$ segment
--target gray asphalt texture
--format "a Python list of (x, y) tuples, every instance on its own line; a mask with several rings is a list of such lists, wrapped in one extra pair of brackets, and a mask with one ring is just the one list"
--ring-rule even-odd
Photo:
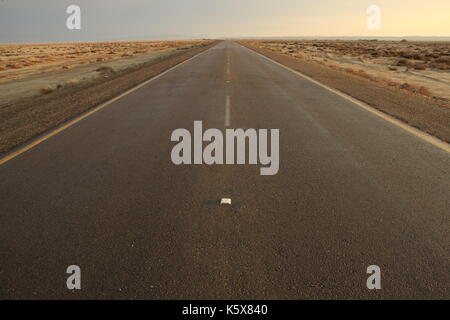
[[(0, 167), (0, 298), (5, 299), (285, 299), (381, 299), (450, 298), (449, 262), (450, 154), (375, 115), (230, 41), (224, 41), (152, 82), (67, 129)], [(174, 143), (170, 141), (172, 131), (179, 128), (193, 129), (193, 120), (202, 120), (204, 128), (224, 129), (226, 95), (231, 97), (230, 128), (280, 128), (280, 172), (274, 176), (260, 176), (260, 165), (173, 165), (170, 156)], [(70, 292), (66, 287), (68, 265), (80, 265), (82, 290)], [(366, 268), (371, 265), (381, 266), (382, 290), (368, 290)], [(232, 197), (233, 206), (219, 206), (222, 197)], [(228, 77), (227, 56), (230, 60)]]

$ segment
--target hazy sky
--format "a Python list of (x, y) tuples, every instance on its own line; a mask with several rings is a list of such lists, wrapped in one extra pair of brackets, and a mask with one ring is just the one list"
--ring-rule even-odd
[[(222, 37), (252, 36), (450, 36), (450, 0), (251, 0), (69, 0), (0, 0), (0, 42), (30, 42), (133, 39)], [(67, 18), (66, 9), (71, 3), (81, 6), (82, 18), (81, 30), (67, 30), (65, 23)], [(369, 30), (366, 25), (367, 17), (366, 9), (374, 3), (382, 9), (381, 30)]]

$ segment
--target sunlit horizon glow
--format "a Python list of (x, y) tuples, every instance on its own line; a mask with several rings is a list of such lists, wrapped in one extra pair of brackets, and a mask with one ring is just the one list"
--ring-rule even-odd
[[(275, 37), (318, 36), (368, 36), (372, 37), (409, 36), (442, 37), (450, 36), (450, 0), (395, 0), (360, 0), (356, 1), (326, 0), (307, 1), (303, 0), (141, 0), (99, 0), (95, 1), (85, 0), (74, 1), (82, 7), (82, 30), (70, 31), (65, 28), (66, 8), (75, 2), (70, 0), (37, 0), (31, 2), (27, 0), (1, 0), (0, 5), (0, 42), (90, 41), (165, 38)], [(381, 30), (371, 30), (366, 27), (367, 7), (376, 4), (382, 9)]]

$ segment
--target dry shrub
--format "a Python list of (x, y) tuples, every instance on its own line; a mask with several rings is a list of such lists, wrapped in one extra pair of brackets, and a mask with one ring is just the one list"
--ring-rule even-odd
[(49, 94), (54, 91), (54, 90), (53, 86), (49, 85), (46, 86), (42, 87), (41, 86), (40, 90), (42, 94)]
[(425, 96), (429, 96), (433, 95), (431, 93), (426, 87), (422, 86), (418, 86), (412, 85), (408, 83), (402, 83), (404, 84), (400, 85), (400, 89), (406, 90), (415, 93), (420, 94)]
[(4, 67), (11, 69), (19, 69), (21, 68), (20, 65), (16, 64), (8, 64)]
[(431, 68), (441, 70), (450, 70), (450, 65), (448, 65), (444, 63), (431, 63), (430, 66)]
[(103, 66), (95, 70), (98, 72), (105, 73), (110, 73), (114, 72), (114, 69), (111, 67), (107, 66)]
[(413, 58), (413, 53), (409, 51), (401, 51), (399, 54), (400, 57), (409, 59)]
[(399, 66), (408, 66), (410, 64), (408, 60), (406, 59), (402, 59), (398, 60), (398, 61), (396, 65)]
[(450, 58), (438, 58), (437, 60), (436, 58), (434, 62), (438, 63), (449, 64), (450, 64)]
[(356, 74), (361, 77), (369, 80), (376, 81), (376, 79), (372, 76), (365, 72), (365, 71), (361, 69), (357, 71)]
[(417, 91), (416, 92), (422, 95), (430, 97), (432, 95), (430, 91), (425, 87), (424, 86), (420, 86), (421, 87), (417, 88)]
[(395, 82), (390, 80), (387, 80), (385, 81), (388, 86), (394, 87), (398, 87), (398, 83)]
[(415, 64), (411, 66), (416, 70), (424, 70), (428, 67), (427, 66), (426, 64)]
[(404, 83), (400, 85), (400, 89), (409, 90), (407, 91), (412, 91), (412, 86), (408, 83)]

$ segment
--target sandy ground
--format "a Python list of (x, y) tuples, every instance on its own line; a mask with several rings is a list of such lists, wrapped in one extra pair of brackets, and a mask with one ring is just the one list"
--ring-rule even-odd
[(202, 43), (201, 41), (145, 41), (141, 42), (67, 43), (49, 44), (22, 44), (18, 45), (0, 44), (0, 107), (13, 103), (15, 100), (40, 95), (47, 87), (49, 91), (69, 85), (93, 80), (98, 77), (109, 77), (111, 73), (120, 72), (127, 69), (153, 60), (165, 58), (177, 52), (195, 47)]
[(392, 86), (383, 81), (354, 72), (349, 72), (342, 68), (339, 68), (332, 65), (310, 59), (305, 59), (286, 54), (277, 50), (266, 48), (258, 42), (250, 41), (240, 41), (240, 43), (276, 61), (302, 73), (330, 87), (338, 90), (366, 103), (371, 106), (429, 134), (439, 138), (444, 141), (450, 142), (450, 105), (449, 101), (427, 96), (411, 90), (401, 89), (401, 86)]
[[(205, 50), (217, 42), (211, 41), (194, 42), (187, 47), (185, 42), (182, 50), (166, 49), (147, 53), (134, 57), (125, 57), (111, 61), (91, 64), (61, 71), (33, 75), (28, 78), (14, 80), (0, 84), (0, 96), (7, 97), (13, 91), (8, 104), (0, 105), (0, 155), (6, 153), (15, 147), (20, 145), (76, 116), (141, 83)], [(54, 89), (46, 94), (38, 91), (36, 85), (49, 82), (58, 83), (64, 83), (61, 88)], [(65, 83), (67, 79), (73, 79), (79, 77), (82, 81)], [(9, 89), (5, 90), (8, 86), (16, 90)]]
[(323, 41), (313, 40), (277, 41), (267, 40), (247, 41), (250, 45), (280, 53), (302, 60), (312, 61), (347, 72), (359, 75), (368, 79), (384, 83), (391, 86), (411, 91), (445, 101), (450, 101), (450, 42), (405, 42), (383, 41), (347, 41), (329, 40)]

